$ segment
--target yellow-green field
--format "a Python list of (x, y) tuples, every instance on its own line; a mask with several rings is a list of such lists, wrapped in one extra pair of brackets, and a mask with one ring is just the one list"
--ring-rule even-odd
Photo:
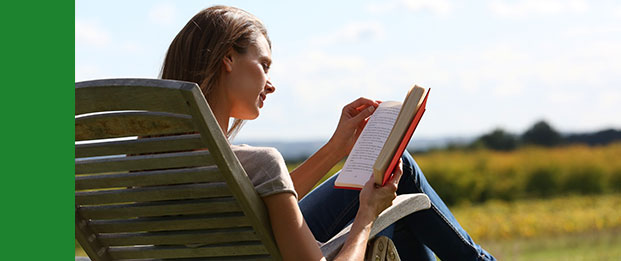
[(552, 236), (590, 232), (599, 232), (617, 229), (621, 229), (621, 194), (609, 194), (593, 196), (569, 196), (551, 199), (523, 200), (513, 202), (491, 201), (481, 205), (472, 206), (465, 204), (453, 207), (452, 211), (458, 220), (474, 239), (483, 240), (502, 240), (520, 238), (526, 239), (546, 236)]
[(439, 151), (413, 155), (430, 183), (446, 202), (450, 205), (462, 202), (484, 202), (490, 199), (500, 199), (508, 201), (527, 198), (542, 198), (575, 194), (599, 194), (615, 192), (621, 192), (621, 142), (607, 146), (593, 147), (578, 145), (552, 148), (528, 147), (509, 152), (498, 152), (487, 150), (470, 150)]
[(467, 204), (453, 207), (452, 210), (457, 219), (473, 238), (478, 243), (500, 260), (621, 260), (621, 202), (621, 194), (611, 194), (594, 196), (569, 196), (551, 199), (523, 200), (512, 202), (491, 201), (474, 207)]

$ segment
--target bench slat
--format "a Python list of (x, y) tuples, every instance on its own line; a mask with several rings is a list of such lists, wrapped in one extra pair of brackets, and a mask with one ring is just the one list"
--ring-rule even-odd
[(95, 143), (75, 144), (75, 158), (124, 154), (137, 154), (161, 152), (181, 151), (201, 149), (205, 148), (199, 134), (184, 134), (186, 135), (167, 136), (115, 141), (104, 141)]
[(118, 112), (99, 114), (93, 114), (75, 118), (75, 141), (103, 139), (124, 137), (137, 136), (155, 136), (197, 132), (189, 115), (160, 112), (130, 111)]
[(192, 184), (148, 187), (130, 188), (82, 192), (75, 192), (75, 202), (79, 205), (85, 205), (104, 204), (130, 202), (144, 202), (168, 200), (188, 199), (195, 198), (207, 198), (233, 196), (223, 181), (216, 183), (210, 183)]
[(267, 254), (267, 251), (261, 242), (239, 242), (241, 243), (226, 244), (193, 248), (187, 247), (150, 246), (134, 247), (113, 247), (109, 249), (109, 252), (112, 257), (118, 259), (143, 258), (175, 258), (198, 257), (221, 256), (233, 256), (258, 255)]
[(112, 80), (99, 80), (76, 83), (75, 94), (75, 115), (102, 111), (125, 110), (149, 110), (169, 112), (188, 114), (188, 107), (178, 88), (183, 85), (189, 86), (195, 83), (172, 81), (162, 81), (151, 79), (116, 79)]
[(237, 212), (241, 211), (238, 202), (233, 198), (214, 198), (212, 199), (188, 200), (176, 200), (168, 202), (135, 203), (116, 205), (90, 206), (79, 207), (78, 211), (86, 218), (91, 219), (119, 219), (137, 217), (147, 217), (171, 215), (203, 214), (218, 213)]
[(90, 221), (90, 226), (93, 231), (97, 233), (113, 233), (128, 232), (151, 231), (189, 230), (198, 229), (206, 229), (229, 228), (251, 226), (248, 218), (243, 215), (240, 211), (239, 213), (229, 213), (213, 215), (174, 216), (164, 217), (155, 217), (135, 219), (117, 220), (96, 220)]
[(123, 246), (146, 245), (186, 245), (226, 243), (249, 241), (254, 241), (259, 240), (251, 227), (244, 228), (210, 230), (194, 231), (176, 231), (154, 232), (124, 233), (107, 234), (99, 235), (100, 242), (106, 246)]
[(178, 169), (134, 172), (115, 174), (88, 175), (86, 176), (76, 176), (75, 181), (75, 190), (96, 189), (116, 187), (149, 186), (173, 184), (212, 182), (223, 182), (224, 179), (216, 166), (210, 166), (206, 167), (202, 167)]
[(187, 152), (168, 153), (132, 156), (121, 156), (108, 158), (88, 159), (81, 160), (76, 158), (75, 171), (76, 174), (85, 174), (90, 173), (94, 174), (101, 173), (110, 173), (141, 170), (166, 169), (188, 167), (208, 166), (214, 164), (213, 158), (208, 151), (193, 151)]

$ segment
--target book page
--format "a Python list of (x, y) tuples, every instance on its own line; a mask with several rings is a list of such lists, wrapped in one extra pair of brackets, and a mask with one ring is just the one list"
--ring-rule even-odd
[(382, 148), (392, 129), (401, 108), (401, 102), (388, 101), (381, 104), (372, 115), (366, 125), (354, 146), (335, 182), (335, 186), (341, 187), (362, 188), (373, 172), (373, 166)]

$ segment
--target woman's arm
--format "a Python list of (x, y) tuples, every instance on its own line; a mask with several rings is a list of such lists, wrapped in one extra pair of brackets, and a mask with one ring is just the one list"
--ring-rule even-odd
[(296, 191), (300, 199), (304, 197), (322, 177), (326, 175), (331, 168), (347, 155), (337, 147), (335, 143), (329, 142), (291, 172), (291, 177)]
[[(281, 254), (285, 260), (325, 260), (313, 235), (306, 223), (300, 210), (295, 195), (288, 193), (281, 193), (272, 195), (263, 198), (268, 210), (273, 232)], [(360, 195), (360, 206), (357, 214), (347, 239), (335, 260), (363, 260), (370, 231), (375, 218), (386, 208), (391, 205), (392, 201), (396, 196), (397, 185), (402, 173), (401, 167), (399, 163), (392, 178), (384, 187), (376, 187), (372, 178), (365, 185)]]
[(299, 166), (290, 173), (296, 190), (300, 198), (304, 197), (323, 176), (325, 176), (332, 167), (347, 155), (348, 155), (370, 116), (378, 105), (378, 102), (364, 98), (360, 98), (344, 107), (337, 127), (333, 135), (326, 145), (325, 145)]
[(283, 260), (325, 260), (314, 237), (306, 223), (300, 210), (296, 199), (294, 195), (290, 193), (279, 193), (262, 198), (267, 208), (274, 235)]

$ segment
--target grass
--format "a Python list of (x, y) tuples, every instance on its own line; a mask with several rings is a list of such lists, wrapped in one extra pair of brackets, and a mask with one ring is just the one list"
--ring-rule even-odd
[(546, 260), (550, 261), (561, 260), (621, 260), (621, 230), (616, 229), (608, 231), (589, 232), (524, 239), (520, 239), (489, 241), (481, 241), (480, 244), (499, 260)]
[(487, 250), (500, 260), (621, 260), (621, 210), (617, 207), (621, 205), (621, 194), (611, 194), (594, 196), (568, 196), (549, 199), (523, 200), (512, 202), (491, 201), (480, 205), (463, 204), (451, 208), (456, 218), (477, 243)]
[(478, 205), (470, 205), (466, 204), (450, 208), (456, 218), (475, 240), (498, 240), (522, 238), (535, 238), (578, 233), (606, 231), (616, 229), (621, 229), (621, 203), (621, 194), (608, 194), (606, 195), (578, 196), (568, 196), (549, 199), (541, 199), (521, 200), (512, 202), (492, 201)]

